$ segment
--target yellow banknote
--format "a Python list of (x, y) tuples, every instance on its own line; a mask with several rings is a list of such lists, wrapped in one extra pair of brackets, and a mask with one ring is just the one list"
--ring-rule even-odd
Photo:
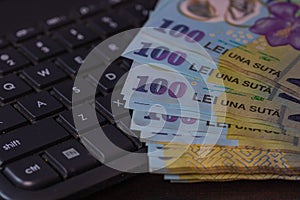
[[(244, 148), (251, 147), (256, 149), (260, 149), (276, 151), (281, 151), (293, 153), (299, 153), (300, 155), (300, 144), (293, 141), (289, 142), (285, 142), (277, 140), (272, 140), (260, 139), (252, 137), (249, 137), (237, 135), (226, 135), (226, 139), (228, 140), (232, 140), (236, 141), (235, 143), (231, 144), (227, 144), (227, 143), (218, 145), (216, 146), (230, 147), (234, 147), (242, 149)], [(156, 142), (159, 144), (168, 144), (168, 147), (174, 147), (182, 152), (179, 146), (184, 144), (184, 148), (186, 144), (183, 143), (179, 141), (174, 141), (170, 140), (168, 141), (172, 141), (172, 143), (160, 142)], [(204, 145), (206, 144), (201, 139), (199, 143), (198, 145), (197, 138), (194, 139), (195, 141), (192, 140), (194, 138), (191, 138), (192, 143), (191, 146)], [(178, 151), (172, 151), (168, 149), (166, 152), (168, 157), (169, 156), (176, 156)], [(165, 137), (172, 138), (172, 134), (164, 133), (164, 135), (159, 138)], [(154, 142), (151, 137), (143, 139), (143, 141), (152, 142)], [(209, 133), (205, 136), (208, 137), (218, 137), (213, 135), (213, 133)], [(219, 138), (219, 140), (224, 140), (223, 138)], [(188, 136), (182, 136), (185, 137), (190, 137)]]
[[(287, 130), (282, 127), (274, 127), (265, 125), (257, 124), (250, 123), (246, 121), (231, 119), (231, 123), (227, 123), (211, 120), (203, 120), (191, 119), (178, 116), (167, 115), (156, 113), (150, 112), (134, 111), (131, 122), (131, 129), (134, 130), (143, 132), (143, 139), (150, 137), (157, 132), (161, 132), (165, 134), (170, 134), (174, 136), (180, 137), (191, 136), (197, 137), (198, 136), (205, 136), (206, 134), (213, 133), (217, 130), (228, 136), (241, 136), (253, 138), (257, 139), (272, 140), (286, 142), (292, 144), (296, 146), (300, 143), (299, 138), (300, 134), (297, 129)], [(145, 132), (150, 133), (145, 135)], [(153, 132), (148, 132), (151, 130)]]
[(246, 74), (256, 78), (262, 79), (265, 82), (276, 84), (280, 80), (282, 85), (288, 87), (285, 80), (287, 75), (290, 78), (296, 78), (296, 79), (300, 77), (299, 73), (294, 74), (290, 72), (299, 66), (299, 51), (297, 51), (290, 46), (273, 47), (268, 45), (264, 45), (263, 50), (256, 49), (263, 44), (269, 44), (264, 37), (259, 37), (258, 39), (241, 47), (230, 49), (230, 51), (220, 56), (220, 60), (223, 62), (227, 62), (228, 64), (233, 70), (243, 72), (242, 70), (250, 72)]
[[(242, 130), (238, 131), (229, 131), (227, 135), (228, 140), (229, 139), (236, 140), (241, 140), (247, 138), (251, 138), (254, 140), (270, 140), (283, 142), (296, 146), (298, 146), (300, 141), (299, 142), (299, 137), (289, 136), (290, 135), (276, 134), (272, 134), (264, 132), (260, 132), (256, 131), (257, 132), (250, 130)], [(279, 147), (278, 145), (277, 147)]]
[[(152, 154), (150, 151), (149, 154), (150, 165), (153, 169), (162, 168), (157, 172), (174, 174), (199, 173), (207, 174), (218, 173), (237, 173), (237, 172), (245, 174), (262, 173), (268, 173), (284, 175), (299, 175), (300, 171), (300, 154), (287, 153), (279, 151), (260, 149), (249, 147), (242, 148), (232, 147), (208, 146), (196, 145), (192, 145), (180, 150), (178, 145), (171, 147), (169, 146), (164, 150), (163, 155)], [(174, 157), (174, 151), (180, 157)]]
[[(225, 120), (221, 119), (220, 120), (219, 122), (217, 119), (217, 123), (219, 123), (219, 126), (223, 126), (221, 125), (224, 124), (224, 120), (227, 125), (228, 123), (231, 129), (232, 128), (236, 129), (236, 131), (243, 129), (255, 132), (261, 132), (279, 134), (292, 136), (299, 137), (300, 133), (298, 130), (298, 129), (289, 128), (281, 126), (278, 124), (276, 124), (268, 125), (268, 123), (264, 121), (261, 121), (261, 123), (249, 123), (249, 121), (247, 120), (245, 121), (240, 118), (237, 117), (233, 118), (227, 116)], [(234, 125), (232, 126), (230, 126), (230, 125)]]
[(184, 182), (188, 183), (197, 182), (205, 182), (209, 181), (216, 182), (232, 181), (239, 180), (270, 180), (274, 179), (287, 180), (300, 180), (300, 176), (298, 175), (282, 175), (265, 173), (259, 174), (245, 174), (231, 173), (227, 173), (223, 174), (222, 173), (218, 174), (188, 174), (170, 175), (166, 175), (164, 179), (169, 180), (172, 182)]
[[(284, 80), (284, 75), (290, 74), (289, 78), (294, 79), (300, 79), (300, 73), (288, 73), (299, 65), (299, 38), (297, 30), (299, 21), (299, 2), (295, 1), (282, 2), (270, 1), (267, 4), (257, 0), (249, 1), (243, 1), (237, 4), (232, 1), (194, 1), (185, 1), (175, 0), (167, 3), (159, 12), (166, 13), (173, 11), (172, 15), (151, 17), (146, 24), (147, 27), (154, 27), (155, 32), (146, 31), (142, 34), (135, 38), (134, 47), (144, 48), (136, 53), (128, 57), (139, 62), (146, 57), (151, 58), (149, 49), (161, 48), (173, 51), (169, 44), (176, 45), (183, 53), (194, 52), (201, 52), (198, 54), (203, 54), (203, 49), (199, 50), (190, 44), (200, 44), (216, 62), (228, 63), (232, 70), (248, 72), (249, 76), (271, 81), (275, 85), (280, 80)], [(187, 39), (190, 35), (194, 36), (198, 33), (197, 42)], [(164, 28), (174, 28), (175, 34)], [(286, 17), (286, 10), (292, 10), (288, 15), (288, 20)], [(154, 40), (160, 41), (160, 44), (154, 46)], [(236, 17), (234, 11), (241, 15)], [(185, 27), (183, 30), (177, 27)], [(145, 63), (151, 63), (149, 60)], [(163, 60), (164, 57), (158, 60)]]
[[(237, 119), (238, 117), (242, 120), (247, 121), (253, 123), (262, 123), (268, 125), (274, 125), (278, 124), (284, 126), (294, 128), (300, 128), (300, 122), (298, 122), (298, 113), (300, 110), (297, 109), (297, 107), (293, 110), (288, 108), (283, 105), (277, 104), (271, 101), (265, 102), (267, 101), (258, 101), (254, 100), (248, 96), (243, 96), (225, 93), (219, 96), (204, 95), (202, 98), (195, 97), (193, 100), (198, 101), (202, 104), (213, 105), (214, 112), (216, 116), (224, 116)], [(224, 113), (224, 109), (226, 109), (226, 113)], [(295, 116), (295, 118), (292, 117)]]
[[(238, 94), (232, 94), (216, 91), (207, 91), (202, 88), (197, 88), (197, 82), (192, 79), (188, 79), (188, 80), (174, 72), (159, 70), (149, 65), (143, 65), (143, 68), (129, 73), (127, 80), (123, 88), (122, 93), (126, 102), (125, 107), (130, 109), (143, 110), (148, 110), (155, 104), (164, 106), (170, 108), (170, 111), (175, 110), (181, 109), (182, 116), (187, 117), (199, 117), (199, 113), (209, 115), (215, 115), (225, 117), (230, 117), (230, 114), (243, 117), (247, 120), (252, 117), (252, 123), (261, 123), (261, 121), (271, 122), (271, 125), (277, 124), (288, 127), (295, 128), (300, 128), (300, 121), (298, 112), (300, 111), (300, 106), (287, 107), (286, 104), (282, 105), (272, 101), (264, 101), (258, 100), (252, 95), (248, 95), (241, 92)], [(181, 78), (175, 82), (177, 86), (179, 84), (183, 86), (180, 89), (180, 95), (170, 95), (165, 86), (158, 92), (162, 92), (158, 95), (151, 85), (157, 81), (163, 80), (165, 84), (174, 82), (175, 78)], [(148, 76), (144, 76), (146, 70)], [(187, 83), (187, 81), (191, 81), (191, 83)], [(142, 81), (141, 78), (146, 80)], [(178, 103), (180, 100), (180, 106)], [(213, 107), (213, 113), (211, 112)]]
[[(231, 65), (219, 64), (217, 70), (212, 70), (209, 77), (207, 81), (215, 84), (222, 85), (222, 83), (226, 87), (231, 89), (234, 91), (239, 91), (255, 95), (261, 97), (265, 99), (272, 100), (281, 104), (286, 104), (287, 100), (282, 98), (280, 98), (280, 94), (286, 92), (295, 98), (300, 98), (300, 92), (290, 88), (292, 87), (285, 88), (283, 92), (283, 87), (277, 83), (269, 83), (265, 81), (260, 77), (252, 77), (247, 74), (248, 73), (244, 74), (238, 71), (234, 71)], [(296, 103), (291, 101), (290, 104)]]
[(272, 140), (260, 139), (252, 137), (243, 136), (237, 135), (227, 135), (227, 138), (233, 140), (238, 140), (238, 147), (241, 148), (248, 146), (251, 146), (257, 148), (275, 150), (282, 150), (286, 152), (291, 152), (300, 153), (300, 144), (299, 144), (293, 140), (289, 142), (285, 142), (277, 140)]
[(296, 64), (297, 67), (295, 67), (290, 70), (286, 74), (282, 76), (282, 78), (278, 80), (278, 83), (287, 87), (291, 90), (295, 91), (296, 93), (300, 94), (300, 78), (294, 77), (295, 74), (299, 74), (300, 63), (300, 62)]

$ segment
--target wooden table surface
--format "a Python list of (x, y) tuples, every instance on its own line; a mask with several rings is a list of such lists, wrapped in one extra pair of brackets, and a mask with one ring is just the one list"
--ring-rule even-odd
[(87, 200), (114, 199), (128, 199), (132, 200), (137, 199), (153, 200), (160, 199), (170, 199), (174, 200), (185, 199), (253, 199), (257, 200), (261, 199), (265, 199), (269, 200), (274, 199), (300, 199), (300, 181), (281, 181), (277, 180), (259, 181), (244, 181), (222, 182), (211, 182), (199, 183), (179, 184), (169, 183), (168, 181), (164, 181), (162, 175), (142, 174), (129, 179), (123, 182), (92, 195)]

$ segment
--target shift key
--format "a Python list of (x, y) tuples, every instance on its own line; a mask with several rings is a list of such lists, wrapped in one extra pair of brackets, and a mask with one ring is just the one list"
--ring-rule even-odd
[(33, 125), (5, 134), (0, 137), (0, 167), (4, 163), (13, 159), (21, 156), (25, 154), (41, 148), (47, 145), (63, 139), (69, 136), (68, 132), (64, 129), (52, 119), (47, 119), (39, 122)]

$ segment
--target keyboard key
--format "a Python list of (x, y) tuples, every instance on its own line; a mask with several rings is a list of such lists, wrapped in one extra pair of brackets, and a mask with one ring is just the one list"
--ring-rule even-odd
[[(107, 162), (111, 161), (125, 155), (122, 152), (118, 151), (117, 152), (110, 148), (108, 150), (109, 145), (115, 145), (120, 148), (127, 151), (135, 151), (138, 149), (137, 148), (128, 137), (124, 135), (121, 131), (114, 126), (112, 125), (107, 125), (101, 128), (103, 130), (95, 129), (84, 134), (84, 137), (82, 137), (82, 142), (87, 144), (88, 146), (92, 141), (93, 147), (93, 148), (97, 148), (96, 152), (101, 152), (102, 155), (98, 154), (101, 158), (103, 154), (103, 159)], [(106, 140), (104, 137), (106, 137), (111, 141), (109, 142), (114, 144), (106, 144), (102, 142)], [(100, 134), (100, 131), (104, 133), (105, 135)]]
[(130, 18), (134, 20), (137, 25), (141, 25), (147, 20), (149, 13), (149, 11), (140, 3), (132, 2), (124, 7), (121, 12), (125, 14), (125, 15), (129, 15), (131, 16)]
[(104, 39), (110, 36), (130, 28), (131, 26), (132, 28), (132, 22), (128, 21), (127, 19), (122, 17), (115, 13), (109, 13), (104, 15), (103, 15), (94, 19), (91, 24), (92, 28), (96, 30), (100, 35)]
[(83, 5), (79, 7), (76, 9), (75, 10), (75, 14), (80, 18), (82, 18), (90, 16), (95, 14), (104, 9), (105, 9), (106, 6), (102, 3), (100, 4), (93, 4)]
[(61, 56), (57, 60), (60, 65), (62, 65), (63, 69), (69, 73), (76, 74), (82, 64), (83, 64), (84, 60), (88, 54), (90, 52), (81, 48), (80, 50)]
[(74, 103), (77, 104), (78, 104), (84, 101), (85, 100), (92, 98), (94, 98), (94, 95), (90, 96), (89, 96), (87, 92), (84, 88), (89, 88), (93, 87), (92, 85), (87, 82), (88, 81), (81, 79), (77, 79), (82, 83), (82, 87), (80, 87), (76, 85), (74, 85), (74, 81), (72, 80), (65, 81), (55, 86), (54, 85), (53, 91), (56, 97), (61, 101), (69, 106), (73, 105), (72, 104), (72, 95), (75, 95)]
[(139, 3), (142, 4), (145, 8), (149, 10), (153, 10), (155, 7), (158, 1), (157, 0), (149, 1), (140, 0), (136, 0), (138, 4)]
[(29, 64), (30, 63), (29, 60), (28, 60), (16, 50), (11, 48), (7, 48), (9, 49), (1, 50), (0, 53), (0, 74), (2, 75), (7, 73), (13, 71), (17, 70)]
[(103, 2), (104, 2), (110, 6), (113, 6), (111, 7), (119, 5), (128, 1), (129, 0), (103, 0)]
[[(87, 142), (89, 144), (88, 140), (95, 140), (91, 142), (96, 145), (97, 151), (99, 151), (103, 154), (105, 161), (110, 161), (120, 157), (120, 156), (124, 155), (118, 151), (117, 152), (110, 148), (108, 150), (107, 146), (112, 144), (106, 144), (102, 142), (105, 141), (104, 137), (107, 137), (113, 145), (115, 145), (120, 148), (127, 151), (135, 151), (137, 148), (128, 137), (124, 135), (121, 131), (114, 126), (112, 125), (107, 125), (101, 128), (103, 130), (95, 129), (84, 134), (84, 137), (82, 137), (82, 141), (83, 143)], [(100, 134), (100, 131), (104, 133), (105, 135)], [(107, 149), (103, 148), (101, 149), (102, 146), (106, 148)]]
[(33, 59), (37, 61), (40, 61), (47, 58), (51, 57), (64, 51), (64, 49), (52, 39), (46, 36), (43, 36), (43, 37), (26, 42), (21, 45), (21, 49)]
[(108, 126), (104, 126), (102, 129), (106, 135), (114, 144), (123, 149), (128, 151), (132, 151), (136, 150), (136, 148), (133, 144), (131, 140), (126, 136), (118, 129), (115, 126), (111, 125), (106, 125)]
[[(98, 79), (94, 74), (98, 74), (102, 72), (95, 72), (95, 70), (91, 71), (88, 76), (95, 82), (98, 83), (98, 80), (99, 82), (100, 90), (104, 91), (106, 93), (110, 93), (113, 89), (119, 80), (126, 72), (125, 70), (124, 70), (120, 67), (121, 63), (119, 62), (114, 62), (105, 70), (101, 78), (100, 77), (100, 81)], [(95, 69), (98, 70), (102, 70), (100, 69)]]
[(15, 162), (6, 166), (4, 170), (4, 173), (9, 179), (11, 181), (17, 186), (21, 188), (28, 189), (32, 190), (39, 189), (49, 186), (61, 180), (59, 176), (43, 159), (36, 155)]
[(22, 41), (33, 37), (39, 34), (40, 32), (37, 28), (33, 27), (26, 27), (28, 28), (24, 28), (17, 30), (11, 34), (9, 36), (10, 39), (15, 43), (21, 42)]
[(44, 156), (52, 166), (54, 166), (57, 171), (65, 178), (67, 178), (83, 172), (88, 170), (98, 165), (98, 161), (87, 151), (85, 147), (83, 147), (80, 143), (75, 140), (71, 140), (50, 148), (46, 151)]
[(62, 110), (63, 106), (54, 98), (47, 92), (44, 91), (39, 93), (30, 95), (19, 99), (17, 103), (22, 111), (32, 119), (35, 120), (43, 118), (56, 113)]
[(6, 38), (0, 37), (0, 48), (4, 48), (4, 47), (8, 46), (9, 43), (8, 40), (4, 39)]
[(50, 30), (61, 27), (62, 26), (70, 23), (72, 20), (68, 17), (64, 15), (60, 15), (62, 16), (58, 16), (52, 17), (50, 18), (45, 20), (42, 24), (42, 25), (46, 30)]
[(102, 96), (97, 98), (96, 99), (96, 107), (98, 111), (109, 119), (111, 123), (115, 123), (115, 121), (122, 117), (126, 115), (129, 115), (129, 110), (124, 108), (125, 102), (121, 94), (114, 96), (114, 98), (112, 98), (112, 94), (110, 94), (103, 97)]
[[(87, 107), (79, 106), (74, 110), (66, 111), (60, 114), (59, 117), (59, 121), (63, 123), (62, 124), (73, 132), (77, 136), (78, 133), (82, 133), (88, 130), (90, 130), (98, 126), (98, 125), (102, 125), (106, 123), (106, 121), (104, 117), (99, 114), (98, 115), (98, 120), (94, 119), (92, 114), (93, 110), (91, 106)], [(75, 127), (73, 115), (73, 111), (74, 112), (76, 124), (80, 126), (79, 127)]]
[(16, 128), (25, 124), (26, 124), (26, 120), (23, 116), (10, 106), (9, 105), (0, 108), (0, 133), (2, 133), (12, 129)]
[(97, 60), (94, 61), (94, 65), (95, 63), (99, 64), (96, 66), (101, 66), (101, 62), (105, 63), (104, 67), (108, 66), (105, 64), (109, 63), (114, 62), (114, 59), (119, 57), (122, 53), (123, 54), (134, 37), (134, 35), (129, 35), (127, 34), (126, 36), (122, 34), (122, 36), (114, 38), (114, 41), (111, 41), (104, 44), (100, 47), (94, 46), (94, 50), (93, 51), (96, 55), (97, 53)]
[(89, 29), (83, 25), (73, 25), (58, 32), (56, 35), (57, 38), (68, 47), (71, 48), (75, 48), (84, 44), (91, 42), (96, 39), (97, 39), (97, 35)]
[(49, 62), (45, 62), (36, 66), (31, 67), (23, 71), (23, 75), (30, 81), (34, 84), (34, 86), (41, 89), (49, 86), (65, 78), (67, 75), (61, 70), (53, 63)]
[(41, 121), (40, 121), (33, 125), (28, 126), (8, 133), (1, 136), (0, 145), (0, 165), (11, 160), (33, 151), (37, 151), (43, 147), (47, 146), (66, 138), (70, 136), (64, 128), (63, 128), (56, 122), (52, 119), (46, 119)]
[(131, 115), (126, 115), (128, 116), (124, 116), (124, 117), (117, 120), (115, 121), (117, 122), (116, 125), (122, 132), (127, 134), (127, 135), (139, 150), (141, 148), (145, 145), (140, 141), (140, 133), (139, 131), (135, 131), (130, 128), (131, 127), (131, 123), (132, 117)]
[(27, 84), (18, 77), (15, 75), (11, 75), (0, 79), (0, 99), (2, 103), (7, 103), (7, 102), (15, 99), (28, 93), (33, 90), (27, 85)]

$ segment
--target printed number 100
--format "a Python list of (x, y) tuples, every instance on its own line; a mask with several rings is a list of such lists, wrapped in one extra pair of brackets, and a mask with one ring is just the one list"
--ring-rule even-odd
[[(162, 95), (168, 92), (168, 95), (173, 98), (181, 98), (185, 94), (187, 87), (185, 83), (176, 81), (169, 85), (168, 81), (166, 79), (158, 78), (157, 78), (151, 83), (149, 88), (151, 93), (157, 95)], [(140, 92), (146, 93), (149, 91), (145, 88), (148, 86), (147, 81), (148, 83), (149, 76), (137, 76), (138, 80), (139, 78), (140, 80), (138, 84), (138, 87), (132, 90), (134, 90)]]
[(185, 41), (188, 42), (192, 43), (199, 42), (202, 40), (205, 35), (206, 34), (202, 31), (198, 30), (191, 30), (190, 32), (190, 28), (187, 26), (182, 24), (178, 24), (173, 26), (174, 22), (173, 20), (163, 19), (162, 18), (163, 22), (160, 27), (154, 29), (156, 30), (166, 34), (168, 32), (165, 30), (171, 28), (169, 32), (170, 35), (175, 38), (180, 38), (184, 37)]
[(167, 59), (168, 64), (175, 66), (179, 66), (180, 65), (186, 61), (186, 54), (178, 51), (172, 52), (166, 47), (162, 46), (154, 48), (150, 47), (152, 46), (152, 43), (148, 43), (142, 42), (140, 43), (144, 46), (142, 48), (137, 51), (134, 52), (134, 54), (144, 57), (148, 58), (150, 53), (150, 57), (155, 60), (159, 61), (163, 61)]

